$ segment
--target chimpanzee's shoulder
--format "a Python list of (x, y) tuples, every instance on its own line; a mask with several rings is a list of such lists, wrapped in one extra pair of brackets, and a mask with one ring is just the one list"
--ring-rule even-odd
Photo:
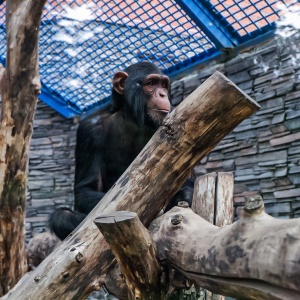
[(87, 116), (80, 121), (78, 130), (88, 130), (90, 129), (102, 127), (102, 126), (107, 120), (111, 115), (111, 113), (109, 109), (101, 109)]

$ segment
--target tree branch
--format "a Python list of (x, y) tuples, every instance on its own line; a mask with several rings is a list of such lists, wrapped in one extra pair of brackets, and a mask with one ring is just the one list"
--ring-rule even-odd
[(25, 230), (24, 225), (26, 197), (28, 154), (33, 125), (33, 119), (40, 87), (38, 68), (38, 37), (39, 27), (42, 10), (46, 0), (7, 0), (6, 5), (6, 18), (7, 48), (6, 69), (1, 74), (1, 85), (2, 109), (0, 129), (0, 243), (0, 283), (0, 296), (8, 292), (27, 270), (25, 251)]
[[(253, 299), (286, 299), (295, 300), (299, 298), (300, 286), (300, 219), (286, 220), (281, 220), (273, 218), (264, 212), (262, 199), (258, 197), (248, 199), (243, 216), (236, 223), (219, 228), (207, 222), (187, 208), (174, 208), (169, 212), (154, 221), (149, 229), (156, 244), (159, 259), (172, 266), (195, 283), (215, 293), (238, 298)], [(182, 221), (176, 225), (172, 224), (172, 219), (180, 214)]]
[(94, 222), (104, 236), (115, 256), (126, 282), (129, 293), (129, 299), (139, 299), (143, 300), (156, 299), (160, 299), (163, 294), (163, 288), (161, 284), (161, 280), (162, 270), (156, 258), (156, 251), (151, 237), (148, 231), (139, 220), (136, 213), (123, 211), (119, 211), (96, 218)]

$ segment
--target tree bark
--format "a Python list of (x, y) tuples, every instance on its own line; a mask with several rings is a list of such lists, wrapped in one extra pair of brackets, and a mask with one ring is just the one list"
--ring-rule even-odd
[[(220, 227), (225, 225), (232, 224), (233, 218), (233, 194), (234, 180), (233, 173), (223, 172), (211, 173), (197, 178), (195, 182), (192, 211), (211, 223)], [(208, 290), (190, 285), (185, 277), (173, 269), (168, 269), (167, 265), (165, 270), (169, 274), (167, 284), (165, 281), (165, 293), (161, 293), (153, 299), (158, 299), (164, 295), (172, 295), (171, 299), (175, 298), (179, 299), (183, 298), (181, 294), (191, 294), (192, 299), (197, 298), (197, 295), (202, 294), (205, 300), (211, 299), (218, 300), (224, 299), (224, 297), (219, 295), (213, 294)], [(118, 266), (122, 264), (122, 259), (117, 259), (119, 264), (109, 271), (106, 278), (105, 285), (109, 292), (120, 299), (128, 299), (128, 291), (120, 271), (126, 276), (127, 272), (134, 274), (136, 269), (139, 269), (136, 263), (128, 263), (133, 269), (125, 269)], [(108, 239), (111, 239), (115, 246), (110, 243), (107, 239), (114, 254), (116, 257), (114, 247), (124, 247), (120, 241), (119, 237), (110, 227), (115, 227), (119, 230), (113, 218), (109, 218), (107, 222), (107, 216), (103, 216), (95, 219), (95, 224), (99, 227), (96, 223), (104, 217), (105, 225), (108, 226)], [(143, 232), (142, 228), (138, 227), (127, 232), (131, 237), (126, 239), (137, 243), (140, 239), (137, 232)], [(127, 262), (129, 256), (133, 256), (137, 247), (132, 244), (126, 243), (126, 250), (129, 246), (130, 253), (123, 257), (123, 261)], [(125, 222), (126, 216), (125, 212), (117, 212), (112, 215), (122, 216), (122, 222)], [(188, 207), (188, 202), (179, 202), (177, 206), (184, 207)], [(131, 284), (136, 280), (128, 278)], [(132, 218), (129, 212), (127, 212), (129, 220)], [(152, 265), (150, 257), (149, 262), (147, 265)], [(145, 271), (146, 274), (153, 273), (150, 271)], [(144, 277), (143, 282), (149, 282)], [(168, 291), (166, 291), (166, 286), (168, 286)], [(132, 295), (130, 299), (135, 299)], [(121, 230), (122, 236), (124, 230)], [(121, 241), (124, 239), (121, 236)], [(134, 257), (139, 255), (137, 253)], [(147, 292), (148, 299), (150, 299)]]
[(151, 300), (149, 299), (159, 300), (165, 295), (161, 280), (162, 270), (156, 258), (156, 250), (150, 234), (140, 221), (136, 213), (123, 211), (119, 211), (96, 218), (95, 223), (109, 244), (112, 251), (119, 265), (126, 282), (128, 289), (128, 299)]
[[(242, 299), (285, 299), (294, 300), (299, 299), (300, 287), (300, 219), (286, 220), (281, 220), (273, 218), (264, 212), (262, 199), (258, 197), (248, 199), (243, 216), (236, 223), (219, 228), (211, 224), (195, 214), (188, 208), (174, 208), (169, 212), (155, 220), (151, 225), (149, 229), (156, 244), (159, 259), (166, 264), (172, 266), (193, 282), (215, 293)], [(172, 218), (181, 214), (182, 221), (176, 225), (172, 224)]]
[[(259, 105), (246, 95), (221, 73), (216, 72), (172, 112), (138, 156), (116, 183), (78, 228), (35, 270), (24, 281), (21, 287), (9, 294), (7, 298), (12, 299), (67, 299), (82, 299), (88, 294), (102, 285), (107, 271), (112, 264), (113, 256), (107, 244), (97, 228), (93, 223), (94, 219), (100, 215), (120, 210), (127, 210), (136, 212), (146, 227), (158, 214), (164, 205), (175, 193), (183, 183), (190, 171), (200, 159), (206, 155), (222, 138), (232, 130), (243, 120), (259, 109)], [(80, 262), (76, 257), (81, 256)]]
[(202, 176), (196, 179), (195, 184), (193, 198), (192, 210), (207, 221), (215, 225), (220, 227), (226, 225), (231, 224), (233, 220), (233, 195), (234, 181), (233, 174), (229, 172), (221, 172), (217, 173), (213, 172)]
[(220, 227), (232, 224), (234, 216), (233, 202), (234, 186), (234, 180), (233, 173), (229, 172), (218, 172), (217, 175), (216, 191), (215, 206), (215, 216), (213, 224)]
[(2, 108), (0, 134), (0, 248), (0, 295), (7, 293), (18, 281), (27, 270), (27, 265), (25, 251), (25, 230), (24, 226), (26, 197), (28, 154), (30, 141), (32, 133), (32, 126), (38, 95), (40, 91), (40, 84), (38, 70), (38, 35), (41, 16), (45, 0), (12, 0), (6, 2), (7, 50), (6, 69), (3, 73), (1, 80)]
[[(234, 179), (232, 173), (224, 172), (217, 173), (211, 173), (197, 178), (195, 182), (192, 210), (207, 221), (219, 227), (226, 225), (232, 224), (233, 218), (233, 201)], [(212, 299), (217, 300), (224, 300), (224, 297), (219, 295), (213, 294), (209, 291), (205, 290), (206, 300)]]

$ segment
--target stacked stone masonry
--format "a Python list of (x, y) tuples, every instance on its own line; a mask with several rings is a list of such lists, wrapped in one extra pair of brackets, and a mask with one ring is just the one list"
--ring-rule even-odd
[[(197, 175), (223, 171), (233, 172), (235, 177), (234, 205), (238, 214), (244, 204), (246, 195), (261, 194), (265, 201), (266, 211), (273, 216), (285, 218), (300, 217), (300, 49), (300, 37), (296, 35), (284, 40), (277, 38), (239, 55), (230, 61), (220, 64), (215, 64), (202, 69), (172, 84), (173, 105), (176, 106), (212, 74), (217, 70), (223, 73), (261, 105), (261, 110), (243, 122), (218, 145), (195, 169)], [(26, 228), (27, 240), (36, 234), (46, 230), (48, 215), (56, 208), (62, 206), (72, 206), (73, 200), (74, 154), (77, 124), (75, 120), (65, 119), (45, 104), (39, 102), (34, 123), (34, 134), (31, 142), (28, 181)]]
[(34, 130), (30, 146), (30, 153), (28, 179), (26, 214), (26, 239), (27, 241), (33, 236), (46, 230), (48, 217), (51, 212), (56, 208), (62, 206), (72, 207), (73, 201), (74, 160), (74, 152), (76, 140), (76, 135), (77, 125), (74, 120), (65, 118), (61, 116), (46, 104), (39, 102), (38, 104), (34, 122)]
[(246, 52), (225, 63), (210, 66), (200, 70), (196, 74), (173, 83), (172, 88), (173, 104), (177, 105), (193, 91), (212, 74), (217, 70), (224, 74), (261, 105), (260, 111), (240, 124), (233, 132), (226, 136), (214, 150), (195, 168), (196, 174), (200, 176), (208, 173), (224, 171), (233, 172), (235, 177), (234, 204), (238, 215), (245, 201), (245, 197), (249, 195), (261, 194), (264, 199), (267, 213), (280, 218), (292, 218), (300, 216), (300, 52), (299, 48), (300, 36), (295, 35), (285, 40), (279, 37)]

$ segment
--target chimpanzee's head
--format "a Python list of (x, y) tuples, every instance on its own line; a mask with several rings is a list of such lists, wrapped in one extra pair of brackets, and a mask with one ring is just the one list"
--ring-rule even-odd
[(117, 72), (113, 78), (113, 107), (116, 109), (122, 109), (130, 113), (138, 124), (142, 126), (145, 122), (149, 121), (157, 125), (161, 124), (166, 115), (170, 112), (171, 106), (168, 94), (170, 86), (170, 81), (168, 77), (163, 74), (157, 66), (148, 62), (141, 62), (134, 64), (127, 68), (122, 72)]

